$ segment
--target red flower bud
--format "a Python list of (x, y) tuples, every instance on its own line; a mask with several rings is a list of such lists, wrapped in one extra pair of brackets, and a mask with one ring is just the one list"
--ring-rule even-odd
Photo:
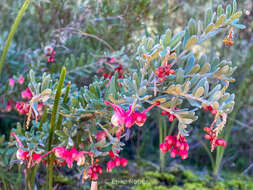
[(209, 135), (207, 134), (206, 133), (204, 137), (208, 140), (211, 140), (213, 138)]
[(227, 144), (225, 140), (223, 139), (217, 139), (215, 143), (217, 144), (215, 145), (222, 146), (226, 147)]
[(175, 74), (175, 70), (171, 69), (173, 70), (170, 70), (170, 74)]
[(211, 112), (212, 115), (216, 115), (217, 112), (214, 108)]
[(98, 177), (96, 173), (92, 173), (91, 178), (94, 182), (95, 181), (99, 178)]
[(175, 115), (171, 114), (168, 116), (169, 122), (173, 122), (174, 118), (174, 116)]
[(87, 172), (87, 174), (91, 176), (93, 172), (93, 168), (91, 167), (90, 167)]
[(160, 144), (160, 151), (164, 153), (168, 152), (168, 148), (167, 144), (163, 143), (164, 144)]
[(120, 166), (120, 162), (121, 163), (119, 158), (117, 156), (114, 160), (115, 166), (118, 167)]
[(188, 153), (186, 151), (183, 155), (182, 153), (181, 159), (186, 159), (188, 157)]
[(161, 110), (161, 115), (168, 115), (169, 113), (167, 111), (163, 110), (162, 112)]
[(126, 166), (128, 162), (127, 161), (125, 158), (120, 158), (120, 165), (124, 167)]
[(207, 108), (210, 112), (211, 111), (213, 110), (212, 106), (209, 105)]
[(114, 151), (109, 150), (111, 151), (108, 151), (109, 156), (112, 158), (116, 157), (114, 156), (116, 155), (112, 152)]
[(212, 131), (211, 128), (207, 127), (205, 127), (204, 130), (205, 132), (210, 133)]
[(101, 167), (97, 167), (97, 172), (99, 175), (102, 174), (102, 168)]
[(173, 148), (170, 154), (171, 157), (174, 158), (175, 158), (177, 153), (178, 153), (176, 149), (174, 148)]
[(115, 164), (113, 160), (109, 160), (111, 161), (107, 162), (107, 172), (111, 172), (112, 170), (115, 166)]

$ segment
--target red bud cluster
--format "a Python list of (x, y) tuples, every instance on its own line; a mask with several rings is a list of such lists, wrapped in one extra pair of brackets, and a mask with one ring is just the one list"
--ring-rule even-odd
[[(119, 78), (124, 78), (123, 73), (123, 66), (114, 60), (116, 59), (112, 57), (107, 57), (109, 58), (99, 60), (99, 62), (104, 64), (107, 65), (109, 65), (112, 69), (113, 67), (113, 71), (109, 72), (105, 70), (108, 70), (103, 66), (100, 67), (97, 71), (97, 73), (102, 73), (102, 75), (104, 78), (108, 78), (110, 80), (116, 71), (117, 73), (118, 71), (118, 78), (121, 79)], [(116, 65), (116, 69), (115, 67)]]
[(207, 127), (205, 127), (204, 130), (207, 134), (205, 134), (205, 138), (210, 141), (211, 145), (211, 150), (213, 151), (216, 147), (217, 146), (221, 146), (225, 147), (226, 145), (226, 141), (223, 139), (217, 139), (217, 135), (216, 134), (211, 128)]
[(217, 110), (213, 108), (213, 107), (209, 105), (210, 106), (204, 106), (203, 108), (205, 112), (210, 111), (212, 115), (216, 115), (217, 111)]
[(87, 173), (92, 181), (96, 181), (98, 178), (98, 173), (99, 175), (102, 174), (102, 169), (99, 164), (95, 162), (96, 163), (92, 164), (94, 165), (89, 168)]
[(120, 158), (117, 156), (111, 151), (108, 152), (109, 156), (113, 159), (108, 162), (107, 163), (107, 172), (111, 172), (113, 168), (121, 166), (125, 167), (127, 165), (127, 161), (126, 158)]
[(187, 143), (186, 138), (182, 135), (178, 135), (176, 134), (172, 136), (170, 135), (165, 137), (165, 142), (161, 144), (160, 145), (160, 151), (164, 153), (170, 152), (170, 156), (173, 158), (176, 157), (177, 153), (182, 159), (186, 159), (188, 156), (189, 145)]
[[(173, 122), (173, 120), (177, 117), (173, 114), (171, 114), (171, 113), (164, 110), (161, 112), (161, 115), (167, 115), (168, 117), (169, 122)], [(180, 109), (176, 107), (175, 106), (173, 110), (178, 110)], [(170, 109), (170, 107), (167, 108)]]
[(56, 62), (55, 61), (55, 57), (56, 51), (52, 48), (54, 47), (48, 46), (46, 47), (45, 48), (45, 54), (47, 58), (47, 62), (50, 63)]
[(161, 80), (159, 81), (163, 81), (163, 79), (164, 79), (171, 74), (174, 74), (175, 72), (175, 70), (173, 69), (171, 69), (171, 65), (170, 64), (166, 64), (168, 65), (161, 66), (155, 70), (155, 72), (156, 76)]

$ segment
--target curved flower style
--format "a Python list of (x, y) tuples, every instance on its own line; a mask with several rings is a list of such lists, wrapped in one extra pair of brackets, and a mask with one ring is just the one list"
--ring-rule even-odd
[(16, 140), (20, 148), (18, 149), (16, 153), (16, 156), (18, 160), (24, 161), (29, 160), (32, 155), (32, 161), (36, 161), (41, 159), (41, 155), (37, 153), (33, 152), (33, 153), (28, 152), (30, 151), (25, 151), (21, 149), (22, 148), (24, 147), (20, 140), (14, 132), (11, 132), (11, 134)]

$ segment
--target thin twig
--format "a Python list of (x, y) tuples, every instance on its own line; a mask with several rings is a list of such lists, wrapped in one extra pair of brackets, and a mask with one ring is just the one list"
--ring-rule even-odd
[(250, 169), (253, 168), (253, 163), (251, 164), (250, 164), (248, 168), (247, 168), (241, 173), (246, 174), (247, 174)]
[(61, 28), (55, 31), (69, 30), (82, 35), (85, 36), (92, 38), (93, 38), (99, 41), (109, 48), (111, 51), (115, 51), (112, 47), (111, 45), (101, 38), (98, 37), (98, 36), (91, 34), (87, 33), (76, 28), (70, 27), (64, 27), (66, 28)]

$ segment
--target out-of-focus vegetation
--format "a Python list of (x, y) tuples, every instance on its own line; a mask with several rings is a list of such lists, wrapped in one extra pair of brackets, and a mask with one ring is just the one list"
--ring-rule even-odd
[[(98, 68), (93, 66), (98, 60), (113, 56), (125, 65), (134, 63), (136, 44), (143, 36), (152, 37), (163, 34), (169, 27), (175, 32), (179, 31), (181, 26), (185, 26), (190, 18), (200, 18), (205, 16), (203, 10), (210, 6), (215, 7), (220, 3), (227, 5), (232, 1), (210, 0), (136, 0), (132, 1), (120, 0), (78, 0), (74, 1), (54, 0), (50, 1), (44, 0), (32, 0), (30, 5), (24, 16), (13, 40), (4, 65), (4, 71), (0, 78), (0, 98), (4, 93), (5, 85), (9, 78), (14, 77), (25, 76), (31, 68), (37, 72), (46, 71), (55, 76), (59, 73), (63, 64), (67, 66), (67, 79), (75, 81), (78, 87), (89, 84), (91, 75)], [(252, 75), (253, 55), (253, 2), (249, 0), (239, 0), (238, 5), (243, 12), (241, 22), (248, 27), (240, 32), (235, 30), (234, 39), (235, 45), (231, 47), (225, 47), (222, 42), (225, 34), (220, 34), (213, 40), (204, 42), (204, 47), (196, 46), (194, 50), (198, 57), (205, 52), (210, 58), (210, 63), (216, 55), (231, 58), (233, 66), (238, 67), (234, 74), (235, 82), (230, 84), (230, 92), (236, 94), (234, 111), (230, 115), (227, 125), (222, 135), (229, 141), (223, 157), (223, 150), (218, 150), (212, 153), (209, 150), (209, 145), (204, 141), (202, 128), (209, 123), (210, 116), (203, 112), (198, 115), (200, 119), (191, 126), (188, 142), (190, 146), (190, 152), (188, 160), (173, 159), (161, 156), (162, 165), (160, 165), (159, 152), (159, 122), (148, 122), (140, 129), (133, 130), (123, 154), (133, 162), (126, 169), (132, 177), (146, 181), (140, 184), (122, 184), (118, 186), (112, 183), (102, 184), (101, 189), (114, 189), (118, 188), (127, 189), (147, 190), (151, 189), (160, 190), (179, 190), (183, 189), (218, 190), (234, 189), (247, 190), (253, 189), (252, 179), (253, 175), (253, 122), (252, 118), (253, 102), (253, 79)], [(8, 143), (11, 129), (16, 127), (17, 122), (24, 123), (25, 119), (13, 110), (9, 112), (0, 112), (0, 167), (0, 188), (7, 189), (21, 189), (23, 183), (21, 173), (22, 168), (14, 166), (12, 154), (17, 150)], [(24, 1), (18, 0), (0, 0), (0, 54), (1, 56), (11, 25)], [(75, 183), (75, 178), (70, 171), (66, 171), (66, 176), (55, 176), (55, 180), (59, 185), (59, 189), (67, 189), (88, 188)], [(56, 57), (57, 62), (53, 64), (46, 62), (43, 54), (44, 46), (53, 45), (57, 51)], [(166, 121), (169, 128), (167, 132), (172, 132), (176, 130), (173, 123)], [(129, 175), (116, 169), (115, 174), (129, 179)], [(5, 107), (6, 102), (0, 102), (0, 109)], [(12, 92), (11, 96), (15, 97), (19, 92)], [(159, 172), (162, 167), (163, 173)]]

